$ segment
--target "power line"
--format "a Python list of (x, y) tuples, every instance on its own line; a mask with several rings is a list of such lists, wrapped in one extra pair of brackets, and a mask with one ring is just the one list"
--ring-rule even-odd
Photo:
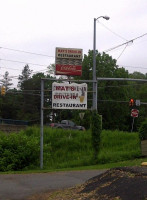
[[(10, 70), (23, 71), (20, 69), (13, 68), (5, 67), (4, 67), (0, 66), (0, 68), (8, 69)], [(44, 70), (39, 70), (37, 71), (31, 73), (34, 74), (44, 71), (47, 71), (47, 69), (42, 69)], [(2, 76), (1, 74), (0, 76)], [(15, 77), (17, 77), (16, 75)]]
[(141, 86), (145, 84), (147, 84), (147, 83), (143, 83), (139, 84), (132, 84), (124, 85), (110, 86), (104, 86), (100, 87), (102, 86), (98, 87), (99, 89), (108, 88), (115, 88), (124, 87), (128, 87)]
[(131, 68), (136, 68), (143, 69), (147, 69), (145, 66), (145, 68), (143, 67), (136, 66), (138, 67), (134, 66), (128, 66), (122, 65), (120, 66), (119, 64), (120, 68), (122, 66), (122, 67)]
[[(4, 67), (0, 67), (1, 68), (3, 68), (11, 70), (21, 71), (22, 70), (14, 68)], [(0, 60), (1, 60), (1, 59), (0, 58)]]
[(115, 32), (113, 31), (102, 23), (100, 22), (99, 21), (100, 24), (112, 33), (122, 39), (126, 41), (129, 41)]
[(123, 50), (120, 54), (116, 60), (118, 60), (121, 56), (127, 47), (128, 45), (127, 43)]
[(40, 56), (49, 57), (50, 58), (55, 56), (51, 56), (43, 54), (37, 53), (26, 51), (15, 49), (4, 47), (1, 46), (0, 48), (12, 51), (16, 51), (22, 53), (32, 54), (35, 55)]
[(41, 66), (46, 66), (42, 64), (30, 63), (22, 61), (11, 60), (5, 59), (0, 59), (1, 60), (11, 62), (20, 63), (32, 65)]
[(142, 35), (130, 40), (126, 42), (111, 48), (104, 51), (106, 53), (120, 47), (127, 44), (132, 43), (134, 43), (132, 42), (140, 38), (145, 36), (146, 34), (147, 36), (147, 33), (146, 33)]

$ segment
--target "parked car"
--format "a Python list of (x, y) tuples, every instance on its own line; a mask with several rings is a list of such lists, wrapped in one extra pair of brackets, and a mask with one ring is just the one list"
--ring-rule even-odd
[(75, 123), (70, 120), (63, 120), (59, 123), (52, 123), (51, 122), (50, 127), (55, 128), (68, 129), (79, 130), (83, 131), (86, 129), (82, 126), (76, 125)]

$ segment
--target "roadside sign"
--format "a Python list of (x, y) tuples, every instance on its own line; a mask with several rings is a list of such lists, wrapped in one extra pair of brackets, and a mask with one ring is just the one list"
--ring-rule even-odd
[(85, 113), (79, 113), (80, 119), (83, 120)]
[(87, 84), (85, 83), (80, 84), (74, 83), (69, 84), (68, 82), (61, 83), (53, 82), (52, 85), (52, 109), (71, 109), (86, 110), (87, 108)]
[(137, 105), (135, 106), (140, 106), (140, 100), (136, 100), (135, 104)]
[(132, 109), (131, 112), (131, 116), (134, 117), (138, 117), (139, 112), (140, 111), (136, 109)]
[(81, 76), (82, 74), (82, 64), (83, 50), (81, 49), (67, 48), (63, 48), (57, 47), (56, 49), (55, 66), (55, 74), (58, 75), (76, 76)]

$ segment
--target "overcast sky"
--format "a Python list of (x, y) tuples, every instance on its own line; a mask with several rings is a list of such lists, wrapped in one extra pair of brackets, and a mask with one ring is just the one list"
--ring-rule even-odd
[[(0, 48), (0, 72), (0, 80), (6, 71), (8, 71), (10, 76), (18, 76), (22, 71), (26, 63), (31, 63), (38, 64), (44, 66), (33, 65), (29, 64), (30, 68), (33, 72), (40, 71), (45, 72), (48, 65), (55, 62), (55, 47), (76, 48), (82, 48), (84, 54), (88, 54), (88, 50), (93, 48), (93, 30), (94, 18), (107, 15), (111, 18), (108, 21), (102, 18), (100, 18), (96, 25), (96, 48), (101, 52), (105, 51), (111, 48), (143, 35), (144, 36), (133, 41), (128, 44), (107, 53), (117, 60), (117, 64), (125, 67), (131, 73), (134, 71), (138, 71), (143, 73), (147, 73), (147, 0), (73, 0), (75, 1), (67, 0), (0, 0)], [(5, 48), (27, 51), (47, 55), (52, 57), (39, 56), (31, 54), (22, 53), (15, 51), (11, 51)], [(11, 60), (25, 62), (25, 63), (21, 63), (6, 61)]]

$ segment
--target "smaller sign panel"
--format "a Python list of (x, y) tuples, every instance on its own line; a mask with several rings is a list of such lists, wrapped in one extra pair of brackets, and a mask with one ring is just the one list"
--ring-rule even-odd
[(136, 100), (135, 104), (137, 105), (135, 106), (140, 106), (140, 100)]
[(134, 117), (138, 117), (139, 112), (140, 111), (136, 109), (132, 109), (131, 112), (131, 116)]
[(56, 50), (55, 70), (55, 74), (58, 75), (78, 76), (81, 76), (82, 74), (82, 61), (83, 51), (82, 49), (64, 48), (57, 47)]
[(87, 84), (85, 83), (80, 84), (72, 83), (71, 84), (67, 83), (58, 83), (54, 82), (53, 84), (52, 82), (52, 109), (75, 109), (86, 110), (87, 108)]

